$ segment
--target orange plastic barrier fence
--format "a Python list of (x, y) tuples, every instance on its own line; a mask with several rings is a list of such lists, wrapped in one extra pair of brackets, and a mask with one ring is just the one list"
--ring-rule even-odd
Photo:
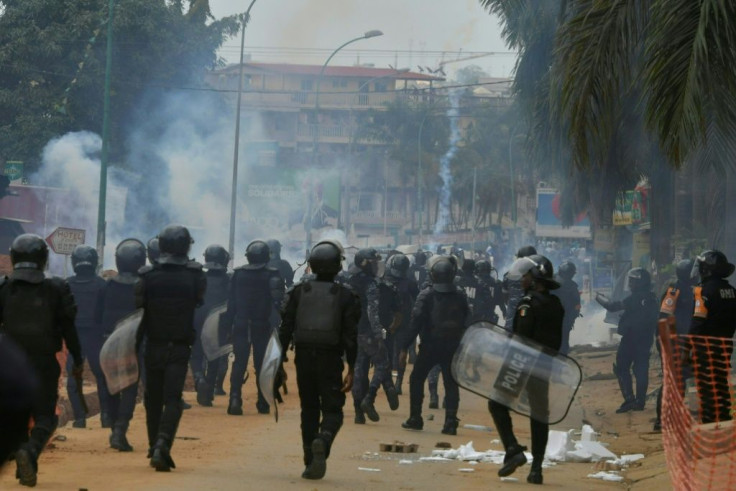
[(662, 347), (663, 383), (662, 412), (662, 431), (666, 460), (674, 489), (692, 491), (710, 489), (736, 489), (736, 431), (732, 419), (734, 410), (731, 368), (731, 357), (734, 345), (733, 339), (690, 335), (676, 335), (673, 317), (659, 322), (659, 334)]

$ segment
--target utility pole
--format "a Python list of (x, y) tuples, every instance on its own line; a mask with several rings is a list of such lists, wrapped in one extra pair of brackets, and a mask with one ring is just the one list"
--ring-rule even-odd
[(236, 214), (237, 194), (238, 172), (239, 147), (240, 131), (240, 121), (242, 94), (243, 74), (244, 52), (244, 38), (246, 26), (249, 21), (250, 17), (249, 13), (256, 0), (252, 0), (243, 17), (242, 25), (238, 90), (234, 145), (234, 151), (232, 175), (231, 202), (230, 224), (229, 231), (229, 250), (231, 262), (235, 256), (234, 252), (235, 242), (235, 228)]
[(102, 141), (98, 209), (97, 232), (97, 249), (99, 257), (99, 268), (102, 269), (104, 262), (104, 251), (106, 227), (106, 202), (107, 172), (109, 148), (109, 141), (110, 125), (109, 121), (110, 103), (110, 91), (112, 59), (113, 28), (114, 12), (114, 0), (109, 0), (108, 7), (106, 58), (103, 104), (103, 118)]

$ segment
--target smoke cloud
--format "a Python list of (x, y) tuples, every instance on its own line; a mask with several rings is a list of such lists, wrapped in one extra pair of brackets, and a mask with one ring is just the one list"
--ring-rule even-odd
[(448, 93), (450, 105), (447, 114), (450, 124), (450, 137), (449, 146), (447, 151), (440, 161), (439, 175), (443, 183), (439, 193), (439, 214), (433, 230), (434, 235), (442, 233), (446, 228), (449, 222), (450, 218), (452, 176), (450, 165), (457, 150), (457, 145), (460, 138), (460, 133), (458, 125), (458, 113), (460, 93), (456, 90)]

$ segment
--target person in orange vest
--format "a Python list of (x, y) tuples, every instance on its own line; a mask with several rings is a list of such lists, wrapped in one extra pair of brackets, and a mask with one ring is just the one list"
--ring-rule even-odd
[[(694, 281), (691, 277), (694, 261), (691, 259), (679, 261), (676, 267), (676, 280), (670, 284), (661, 298), (659, 319), (675, 316), (677, 335), (684, 335), (688, 333), (694, 305), (693, 289)], [(661, 431), (661, 421), (662, 387), (660, 386), (657, 400), (656, 413), (656, 420), (653, 427), (653, 431)], [(683, 367), (682, 376), (683, 382), (690, 372), (688, 367)], [(661, 351), (659, 342), (656, 347)]]
[(688, 334), (700, 337), (723, 338), (717, 340), (699, 339), (691, 353), (697, 388), (701, 406), (701, 423), (721, 422), (732, 419), (729, 377), (730, 371), (730, 360), (733, 349), (733, 337), (736, 330), (736, 289), (725, 279), (734, 273), (734, 264), (730, 263), (722, 252), (715, 250), (708, 250), (697, 257), (695, 266), (700, 277), (700, 283), (694, 288), (694, 298), (695, 304)]

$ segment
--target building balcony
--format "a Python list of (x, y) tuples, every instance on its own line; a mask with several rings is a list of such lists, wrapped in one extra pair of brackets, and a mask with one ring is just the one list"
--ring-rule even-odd
[[(241, 100), (243, 107), (252, 109), (279, 110), (288, 111), (308, 109), (314, 109), (316, 104), (316, 93), (307, 91), (291, 92), (255, 92), (243, 91)], [(320, 93), (320, 109), (339, 109), (348, 110), (379, 109), (405, 94), (398, 93), (329, 93)]]
[[(355, 211), (350, 213), (350, 222), (356, 225), (384, 225), (384, 215), (382, 210), (372, 210), (370, 211)], [(406, 223), (411, 220), (411, 217), (399, 211), (387, 211), (385, 218), (386, 225), (397, 226), (402, 226)]]
[[(326, 124), (317, 125), (313, 124), (301, 123), (297, 125), (297, 141), (309, 143), (314, 141), (315, 131), (318, 131), (317, 139), (321, 143), (334, 143), (349, 144), (356, 128), (346, 124), (342, 125)], [(360, 139), (358, 143), (365, 144), (381, 144), (381, 142), (372, 140)]]

